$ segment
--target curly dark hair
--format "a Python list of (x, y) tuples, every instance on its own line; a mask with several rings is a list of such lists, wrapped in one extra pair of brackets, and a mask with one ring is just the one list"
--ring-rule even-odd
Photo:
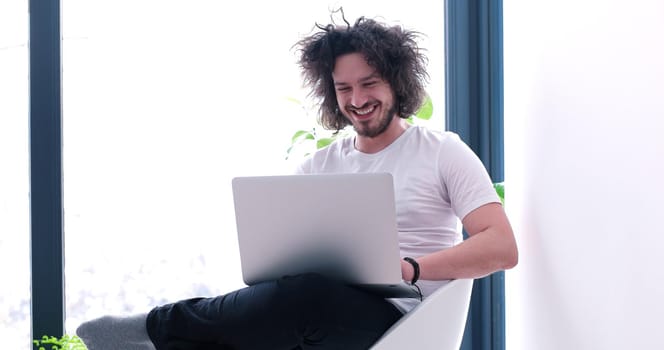
[(388, 82), (395, 97), (395, 105), (398, 116), (402, 118), (408, 118), (420, 108), (426, 94), (424, 87), (429, 78), (425, 68), (428, 61), (421, 48), (417, 44), (420, 33), (407, 30), (399, 26), (390, 26), (361, 16), (352, 26), (344, 19), (346, 26), (331, 24), (324, 26), (316, 24), (319, 31), (297, 42), (299, 57), (298, 63), (302, 71), (304, 85), (311, 88), (310, 96), (320, 102), (319, 117), (320, 124), (327, 129), (339, 131), (351, 123), (341, 113), (336, 99), (335, 88), (332, 75), (337, 57), (351, 53), (361, 53), (369, 65), (376, 69), (381, 78)]

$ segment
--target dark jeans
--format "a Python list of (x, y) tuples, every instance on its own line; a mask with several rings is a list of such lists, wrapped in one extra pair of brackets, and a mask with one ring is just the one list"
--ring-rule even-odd
[(219, 297), (190, 299), (155, 308), (148, 314), (147, 321), (148, 334), (158, 350), (223, 349), (249, 349), (253, 350), (268, 349), (368, 349), (393, 324), (401, 317), (402, 313), (382, 297), (330, 280), (315, 274), (305, 274), (254, 285)]

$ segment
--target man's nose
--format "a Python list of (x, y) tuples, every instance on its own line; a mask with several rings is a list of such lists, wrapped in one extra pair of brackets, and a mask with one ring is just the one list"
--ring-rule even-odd
[(368, 96), (364, 90), (365, 89), (358, 88), (360, 89), (354, 89), (351, 98), (351, 104), (353, 107), (360, 108), (364, 106), (368, 101)]

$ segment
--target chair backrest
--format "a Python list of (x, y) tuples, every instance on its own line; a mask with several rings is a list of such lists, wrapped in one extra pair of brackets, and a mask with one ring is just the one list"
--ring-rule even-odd
[(433, 293), (415, 308), (405, 315), (385, 333), (371, 349), (376, 350), (401, 350), (405, 349), (422, 350), (432, 349), (441, 350), (458, 350), (461, 344), (468, 312), (473, 283), (473, 279), (458, 279), (450, 282)]

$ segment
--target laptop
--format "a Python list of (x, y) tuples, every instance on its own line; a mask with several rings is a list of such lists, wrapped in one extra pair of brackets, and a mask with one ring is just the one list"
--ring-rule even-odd
[(417, 291), (401, 279), (400, 259), (393, 183), (392, 176), (386, 173), (367, 173), (363, 174), (328, 174), (236, 177), (232, 181), (232, 186), (243, 279), (247, 286), (285, 276), (313, 272), (389, 297), (419, 297)]

